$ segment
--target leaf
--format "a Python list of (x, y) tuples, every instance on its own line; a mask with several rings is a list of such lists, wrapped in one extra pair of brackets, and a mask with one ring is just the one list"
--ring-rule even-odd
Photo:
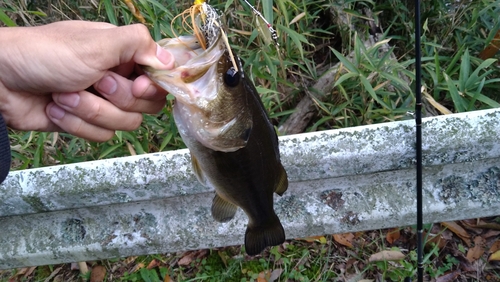
[(435, 108), (442, 114), (444, 115), (448, 114), (452, 114), (452, 112), (438, 102), (434, 100), (434, 98), (426, 92), (423, 92), (425, 99)]
[(423, 234), (426, 239), (425, 245), (428, 246), (432, 246), (431, 243), (432, 243), (440, 249), (444, 248), (445, 244), (446, 246), (446, 241), (441, 234), (427, 234), (425, 231), (424, 234)]
[(302, 12), (299, 14), (290, 21), (289, 25), (291, 25), (297, 22), (301, 19), (306, 16), (306, 13), (304, 12)]
[(389, 230), (386, 236), (386, 240), (387, 240), (389, 244), (393, 244), (394, 242), (400, 238), (400, 229), (398, 228), (394, 228)]
[(149, 270), (145, 268), (143, 268), (139, 270), (142, 281), (147, 282), (156, 282), (160, 280), (156, 271), (154, 270)]
[(489, 258), (488, 257), (488, 261), (500, 261), (500, 250), (496, 251), (495, 253), (491, 254)]
[(149, 265), (145, 268), (150, 269), (152, 269), (156, 267), (160, 264), (158, 260), (154, 259), (148, 264)]
[(186, 266), (190, 264), (193, 261), (195, 252), (188, 252), (178, 261), (178, 265), (181, 266)]
[(439, 282), (449, 282), (456, 281), (456, 279), (461, 272), (459, 270), (455, 270), (457, 271), (454, 271), (445, 275), (439, 277), (434, 281)]
[(311, 236), (309, 237), (308, 237), (303, 238), (299, 239), (310, 243), (316, 242), (320, 242), (324, 241), (326, 244), (326, 238), (323, 236)]
[(145, 267), (145, 265), (143, 263), (139, 263), (137, 264), (132, 268), (131, 273), (137, 272), (139, 270)]
[(106, 269), (104, 266), (100, 265), (97, 265), (92, 268), (90, 278), (90, 282), (103, 282), (106, 276)]
[(0, 21), (4, 23), (5, 25), (9, 27), (14, 27), (18, 25), (13, 21), (10, 18), (1, 8), (0, 11)]
[(465, 110), (465, 106), (462, 97), (461, 97), (457, 88), (454, 81), (445, 73), (442, 74), (444, 75), (448, 88), (448, 90), (455, 106), (457, 112), (464, 112)]
[(123, 0), (123, 1), (126, 5), (132, 14), (137, 20), (143, 24), (146, 24), (146, 20), (145, 20), (135, 2), (131, 0)]
[(385, 261), (396, 261), (401, 260), (405, 258), (405, 255), (399, 251), (389, 251), (385, 250), (371, 255), (368, 262)]
[(360, 72), (356, 66), (351, 63), (351, 61), (350, 61), (340, 53), (334, 49), (330, 47), (331, 50), (343, 65), (351, 72), (359, 75), (360, 73)]
[(309, 44), (307, 38), (303, 35), (289, 28), (282, 25), (277, 25), (277, 27), (283, 31), (294, 43), (297, 47), (300, 53), (300, 57), (304, 60), (304, 50), (302, 46), (302, 42), (306, 44)]
[(262, 3), (263, 11), (263, 15), (266, 19), (266, 20), (272, 24), (274, 21), (273, 5), (273, 1), (271, 0), (263, 0)]
[(273, 270), (269, 278), (269, 282), (277, 280), (280, 277), (284, 270), (280, 268)]
[(173, 282), (173, 281), (169, 275), (165, 275), (163, 282)]
[(473, 262), (480, 258), (484, 253), (485, 251), (485, 240), (480, 236), (476, 236), (474, 239), (474, 247), (469, 249), (466, 256), (470, 263), (471, 262), (472, 263)]
[(354, 239), (354, 234), (352, 233), (344, 233), (342, 234), (334, 234), (333, 236), (334, 240), (340, 244), (350, 248), (353, 248), (352, 240)]
[(442, 222), (444, 223), (440, 223), (447, 228), (463, 240), (466, 244), (466, 245), (470, 247), (471, 245), (471, 239), (469, 234), (460, 226), (457, 223), (453, 222)]
[(497, 53), (500, 48), (500, 28), (496, 33), (495, 37), (493, 39), (487, 47), (480, 53), (478, 57), (484, 60), (492, 57)]
[(112, 0), (104, 0), (104, 5), (107, 16), (110, 23), (117, 26), (118, 25), (118, 21), (115, 13), (113, 5), (111, 1)]
[(267, 270), (260, 272), (257, 278), (257, 282), (272, 282), (278, 279), (283, 271), (283, 269), (276, 269), (271, 272), (270, 270)]
[(494, 253), (500, 250), (500, 240), (497, 241), (491, 245), (490, 250), (489, 248), (489, 253)]
[(184, 256), (178, 261), (178, 265), (181, 266), (186, 266), (190, 264), (191, 264), (192, 261), (205, 256), (208, 252), (206, 249), (202, 249), (204, 250), (191, 251), (184, 253)]
[(123, 262), (125, 266), (127, 266), (133, 262), (139, 257), (136, 256), (130, 256), (132, 257), (127, 257)]
[(370, 95), (376, 101), (385, 108), (390, 109), (390, 107), (384, 102), (379, 98), (368, 79), (363, 75), (360, 75), (359, 78), (365, 89)]

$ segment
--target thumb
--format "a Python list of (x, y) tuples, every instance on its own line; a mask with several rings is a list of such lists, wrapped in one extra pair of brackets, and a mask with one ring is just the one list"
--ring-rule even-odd
[(133, 24), (135, 25), (122, 26), (115, 29), (107, 29), (107, 31), (114, 34), (109, 34), (113, 40), (113, 45), (119, 50), (116, 50), (119, 57), (119, 65), (133, 61), (138, 64), (152, 67), (156, 69), (169, 69), (173, 68), (175, 59), (170, 52), (160, 47), (151, 37), (147, 27), (141, 24)]

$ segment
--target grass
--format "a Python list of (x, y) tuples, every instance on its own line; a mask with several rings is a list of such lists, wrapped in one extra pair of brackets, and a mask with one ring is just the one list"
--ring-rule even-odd
[[(325, 130), (407, 119), (406, 113), (414, 109), (414, 39), (413, 8), (410, 3), (393, 0), (347, 1), (340, 7), (339, 1), (315, 0), (292, 1), (288, 0), (261, 0), (255, 5), (279, 32), (279, 49), (259, 34), (253, 12), (241, 1), (214, 1), (210, 2), (226, 16), (231, 45), (244, 62), (245, 70), (255, 83), (273, 122), (277, 127), (286, 121), (302, 98), (313, 93), (326, 97), (316, 101), (317, 112), (305, 131)], [(121, 259), (98, 262), (104, 265), (117, 281), (164, 281), (167, 276), (179, 281), (257, 281), (262, 274), (270, 279), (273, 270), (280, 269), (280, 281), (327, 281), (366, 277), (390, 281), (398, 281), (415, 273), (414, 232), (411, 228), (400, 228), (406, 241), (389, 245), (384, 238), (387, 231), (373, 231), (356, 234), (354, 248), (344, 247), (328, 235), (323, 240), (289, 241), (283, 246), (275, 247), (261, 257), (251, 258), (244, 256), (238, 246), (211, 250), (182, 267), (177, 265), (186, 253), (138, 257), (131, 262)], [(498, 56), (484, 60), (476, 57), (492, 40), (500, 25), (500, 0), (481, 0), (461, 1), (431, 0), (421, 2), (423, 19), (422, 54), (424, 91), (440, 106), (451, 112), (463, 112), (500, 106), (500, 72)], [(118, 132), (112, 140), (102, 143), (89, 142), (66, 134), (10, 131), (14, 170), (79, 162), (185, 148), (173, 121), (170, 101), (161, 113), (155, 116), (146, 115), (141, 128), (132, 132)], [(79, 19), (110, 22), (119, 25), (131, 24), (136, 20), (125, 3), (118, 0), (32, 1), (7, 0), (0, 3), (0, 23), (5, 26), (37, 25), (65, 19)], [(185, 1), (136, 0), (137, 8), (141, 11), (154, 39), (169, 37), (182, 32), (180, 21), (172, 19), (192, 3)], [(429, 278), (436, 278), (457, 269), (460, 264), (450, 252), (434, 247), (427, 251), (425, 271)], [(383, 38), (393, 49), (381, 56), (381, 45), (367, 47), (362, 43), (369, 33), (364, 8), (372, 10), (374, 20), (383, 28)], [(323, 73), (339, 61), (341, 65), (332, 93), (316, 93), (311, 87)], [(366, 262), (369, 255), (388, 248), (396, 248), (406, 254), (405, 259), (397, 262)], [(44, 280), (61, 266), (66, 282), (79, 277), (65, 265), (38, 267), (30, 277), (35, 281)], [(426, 107), (428, 114), (444, 112), (435, 106)], [(147, 268), (154, 261), (158, 262), (153, 268)], [(497, 271), (492, 277), (500, 279)], [(362, 31), (355, 34), (352, 28)], [(459, 243), (455, 248), (461, 252)]]

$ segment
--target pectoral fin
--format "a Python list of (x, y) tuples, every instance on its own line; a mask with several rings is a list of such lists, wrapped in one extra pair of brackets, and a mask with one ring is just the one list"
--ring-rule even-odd
[(287, 174), (282, 165), (280, 163), (280, 170), (278, 173), (279, 176), (277, 182), (274, 192), (281, 196), (286, 191), (288, 187), (288, 183)]
[(226, 222), (232, 219), (234, 216), (236, 212), (238, 207), (235, 205), (223, 199), (218, 195), (216, 194), (213, 200), (211, 211), (213, 217), (216, 221), (221, 222)]
[(198, 161), (195, 156), (191, 153), (191, 159), (193, 171), (196, 176), (198, 180), (202, 185), (207, 186), (207, 179), (201, 167), (200, 166)]

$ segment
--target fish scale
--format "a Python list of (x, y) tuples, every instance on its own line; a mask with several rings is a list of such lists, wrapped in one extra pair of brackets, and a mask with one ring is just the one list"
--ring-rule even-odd
[(202, 14), (192, 17), (199, 19), (204, 16), (204, 22), (199, 24), (198, 30), (203, 34), (206, 45), (204, 49), (198, 38), (201, 34), (162, 40), (158, 42), (161, 47), (172, 52), (177, 61), (173, 70), (159, 70), (144, 66), (145, 73), (156, 83), (174, 96), (174, 118), (182, 138), (190, 151), (194, 173), (203, 185), (212, 185), (216, 192), (211, 209), (212, 217), (219, 222), (229, 222), (234, 216), (238, 207), (242, 208), (249, 220), (245, 234), (245, 250), (250, 255), (260, 254), (266, 247), (282, 244), (285, 239), (285, 233), (281, 223), (274, 210), (273, 194), (283, 195), (288, 187), (287, 175), (281, 163), (277, 135), (270, 121), (255, 87), (243, 70), (240, 60), (232, 51), (225, 36), (220, 18), (212, 7), (203, 2), (201, 9), (197, 8), (188, 11)]

